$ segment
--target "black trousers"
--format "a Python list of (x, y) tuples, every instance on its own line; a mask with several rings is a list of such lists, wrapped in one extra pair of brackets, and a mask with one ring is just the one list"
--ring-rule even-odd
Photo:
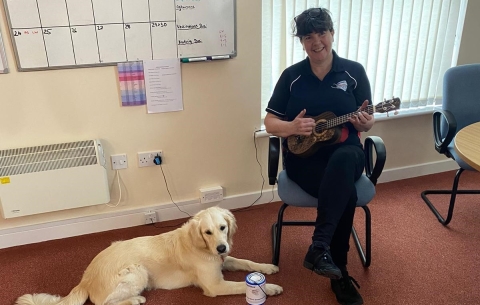
[(357, 197), (355, 183), (362, 175), (365, 163), (365, 156), (361, 145), (338, 144), (322, 148), (311, 157), (303, 158), (287, 153), (285, 164), (288, 176), (300, 186), (305, 191), (318, 199), (317, 215), (315, 228), (312, 238), (313, 244), (319, 243), (329, 245), (334, 262), (339, 268), (347, 265), (347, 256), (349, 249), (349, 242), (356, 205)]

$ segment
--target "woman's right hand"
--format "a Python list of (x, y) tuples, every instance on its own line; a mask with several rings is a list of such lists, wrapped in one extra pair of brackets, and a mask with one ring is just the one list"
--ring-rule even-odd
[(309, 136), (312, 132), (315, 125), (315, 122), (313, 118), (305, 118), (304, 116), (307, 110), (303, 109), (297, 116), (293, 121), (287, 121), (271, 113), (267, 113), (264, 122), (267, 132), (276, 136), (283, 137), (287, 137), (293, 135), (300, 135)]
[(308, 136), (312, 134), (313, 129), (315, 126), (315, 120), (312, 118), (306, 118), (304, 117), (306, 113), (306, 109), (303, 109), (295, 118), (291, 123), (292, 129), (292, 134), (299, 135)]

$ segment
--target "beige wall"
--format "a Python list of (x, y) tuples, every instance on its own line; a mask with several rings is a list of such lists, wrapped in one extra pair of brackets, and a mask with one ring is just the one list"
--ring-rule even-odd
[(480, 63), (480, 40), (478, 39), (479, 35), (480, 27), (480, 19), (478, 16), (480, 12), (480, 1), (476, 0), (470, 0), (467, 7), (466, 18), (461, 42), (461, 46), (459, 52), (458, 65), (466, 64), (471, 63)]
[[(129, 169), (119, 171), (128, 191), (127, 196), (116, 210), (126, 210), (171, 203), (159, 167), (138, 169), (135, 160), (137, 151), (163, 149), (165, 156), (164, 169), (174, 201), (184, 201), (197, 198), (197, 189), (219, 184), (225, 187), (227, 197), (260, 191), (262, 181), (256, 161), (253, 140), (253, 131), (260, 126), (261, 0), (242, 0), (237, 2), (237, 44), (238, 56), (233, 60), (205, 63), (182, 64), (184, 111), (159, 114), (146, 114), (145, 107), (120, 107), (115, 67), (104, 67), (16, 73), (14, 58), (2, 4), (1, 28), (12, 73), (0, 76), (0, 149), (96, 138), (103, 139), (107, 154), (128, 153)], [(387, 169), (443, 160), (433, 149), (430, 115), (378, 122), (370, 134), (379, 135), (384, 139), (388, 150)], [(0, 229), (111, 212), (111, 208), (103, 205), (6, 220), (0, 218)], [(476, 1), (470, 1), (460, 55), (459, 63), (480, 62), (479, 44), (476, 33), (479, 28), (479, 20), (474, 16), (480, 12), (480, 4)], [(257, 139), (264, 172), (266, 164), (266, 138)], [(115, 186), (112, 192), (112, 201), (117, 202), (118, 190)], [(113, 179), (113, 171), (109, 171), (109, 180)]]

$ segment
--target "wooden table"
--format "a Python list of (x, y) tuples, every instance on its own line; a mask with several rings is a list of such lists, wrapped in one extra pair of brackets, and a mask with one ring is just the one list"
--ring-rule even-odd
[(460, 130), (456, 135), (454, 142), (454, 146), (455, 150), (462, 159), (469, 165), (479, 171), (480, 171), (480, 122), (478, 122), (467, 126)]

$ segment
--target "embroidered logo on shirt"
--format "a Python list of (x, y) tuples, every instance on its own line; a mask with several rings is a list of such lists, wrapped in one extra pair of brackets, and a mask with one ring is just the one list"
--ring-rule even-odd
[(331, 87), (335, 89), (343, 89), (341, 90), (346, 91), (348, 86), (347, 82), (344, 80), (342, 81), (341, 81), (337, 83), (332, 85)]

